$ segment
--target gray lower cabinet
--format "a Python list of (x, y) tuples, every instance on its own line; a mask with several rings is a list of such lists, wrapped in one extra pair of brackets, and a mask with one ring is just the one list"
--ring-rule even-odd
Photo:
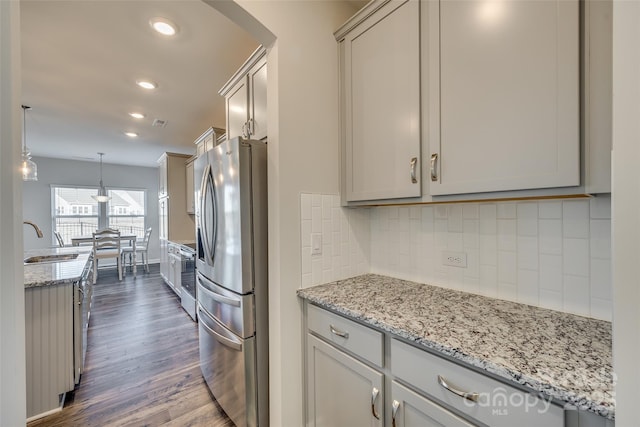
[(390, 341), (390, 364), (391, 373), (395, 380), (409, 385), (427, 395), (458, 414), (476, 422), (494, 427), (510, 427), (514, 426), (527, 427), (564, 427), (564, 412), (563, 408), (533, 394), (518, 389), (441, 357), (393, 338)]
[(392, 381), (391, 390), (391, 397), (392, 401), (391, 408), (392, 425), (395, 427), (438, 427), (442, 426), (453, 427), (472, 427), (473, 425), (458, 417), (431, 400), (403, 386), (396, 381)]
[(307, 341), (307, 375), (308, 419), (307, 426), (321, 427), (346, 426), (383, 426), (383, 418), (382, 409), (384, 400), (383, 391), (383, 374), (310, 334)]
[(612, 427), (614, 423), (594, 414), (583, 411), (565, 411), (562, 407), (543, 398), (405, 342), (390, 334), (379, 331), (345, 317), (305, 302), (306, 348), (306, 382), (307, 426), (360, 426), (423, 427), (438, 426), (457, 427), (480, 426), (503, 427), (519, 426), (526, 427), (580, 427), (585, 426)]

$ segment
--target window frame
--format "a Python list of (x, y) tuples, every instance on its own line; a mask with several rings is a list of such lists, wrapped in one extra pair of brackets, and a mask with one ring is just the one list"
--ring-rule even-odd
[(110, 227), (110, 218), (136, 218), (143, 217), (143, 225), (142, 229), (135, 233), (137, 237), (142, 238), (144, 237), (144, 233), (148, 225), (148, 208), (147, 189), (142, 188), (120, 187), (110, 186), (112, 187), (106, 187), (107, 193), (110, 196), (112, 191), (131, 191), (142, 192), (144, 215), (137, 214), (133, 215), (109, 214), (112, 198), (106, 203), (104, 203), (105, 223), (105, 227)]
[(107, 195), (112, 191), (138, 191), (143, 193), (143, 204), (144, 214), (128, 215), (109, 215), (109, 206), (111, 201), (104, 203), (94, 202), (97, 206), (97, 215), (91, 215), (67, 214), (61, 215), (56, 212), (57, 211), (55, 190), (61, 188), (76, 189), (93, 190), (97, 196), (99, 187), (95, 186), (60, 184), (50, 184), (50, 191), (51, 203), (50, 203), (52, 239), (54, 238), (53, 231), (58, 231), (57, 222), (58, 218), (75, 218), (79, 219), (86, 218), (93, 218), (97, 219), (97, 228), (102, 229), (108, 227), (110, 222), (109, 220), (111, 217), (122, 218), (134, 218), (143, 217), (143, 229), (137, 233), (141, 239), (144, 235), (144, 232), (148, 226), (148, 190), (145, 188), (137, 188), (114, 186), (106, 187)]
[[(58, 231), (58, 218), (71, 219), (77, 219), (79, 220), (89, 218), (95, 218), (98, 228), (100, 228), (100, 217), (101, 209), (100, 204), (96, 200), (95, 205), (97, 206), (96, 215), (74, 214), (72, 212), (72, 207), (70, 210), (71, 212), (67, 214), (60, 214), (57, 212), (56, 195), (56, 190), (59, 189), (93, 190), (97, 196), (98, 191), (98, 187), (81, 185), (51, 184), (50, 187), (50, 192), (51, 202), (50, 206), (52, 225), (51, 223), (52, 239), (56, 238), (52, 232)], [(67, 234), (66, 232), (63, 237)]]

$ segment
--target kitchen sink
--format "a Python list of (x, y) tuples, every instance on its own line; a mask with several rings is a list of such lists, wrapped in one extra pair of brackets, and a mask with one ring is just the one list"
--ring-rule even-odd
[(24, 259), (24, 264), (32, 264), (39, 263), (56, 262), (73, 260), (78, 257), (78, 253), (73, 253), (69, 254), (60, 254), (46, 255), (32, 256)]

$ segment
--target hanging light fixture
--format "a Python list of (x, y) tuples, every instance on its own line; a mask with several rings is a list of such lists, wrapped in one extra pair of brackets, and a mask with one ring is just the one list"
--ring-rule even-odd
[(31, 160), (31, 154), (26, 145), (26, 111), (32, 108), (22, 104), (23, 114), (23, 133), (22, 156), (21, 169), (22, 177), (23, 181), (37, 181), (37, 164)]
[(100, 181), (98, 193), (98, 194), (91, 197), (97, 201), (97, 202), (102, 203), (109, 201), (112, 197), (108, 196), (102, 180), (102, 157), (105, 153), (97, 153), (100, 157)]

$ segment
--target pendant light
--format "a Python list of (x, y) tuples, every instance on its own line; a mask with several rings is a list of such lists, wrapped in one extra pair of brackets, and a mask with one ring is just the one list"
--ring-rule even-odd
[(37, 181), (37, 166), (35, 162), (31, 160), (31, 154), (26, 145), (26, 111), (32, 108), (22, 104), (23, 114), (23, 133), (22, 156), (21, 169), (22, 177), (23, 181)]
[(100, 203), (104, 203), (110, 200), (112, 198), (108, 196), (102, 180), (102, 157), (105, 153), (97, 153), (100, 157), (100, 181), (98, 193), (98, 194), (91, 197)]

